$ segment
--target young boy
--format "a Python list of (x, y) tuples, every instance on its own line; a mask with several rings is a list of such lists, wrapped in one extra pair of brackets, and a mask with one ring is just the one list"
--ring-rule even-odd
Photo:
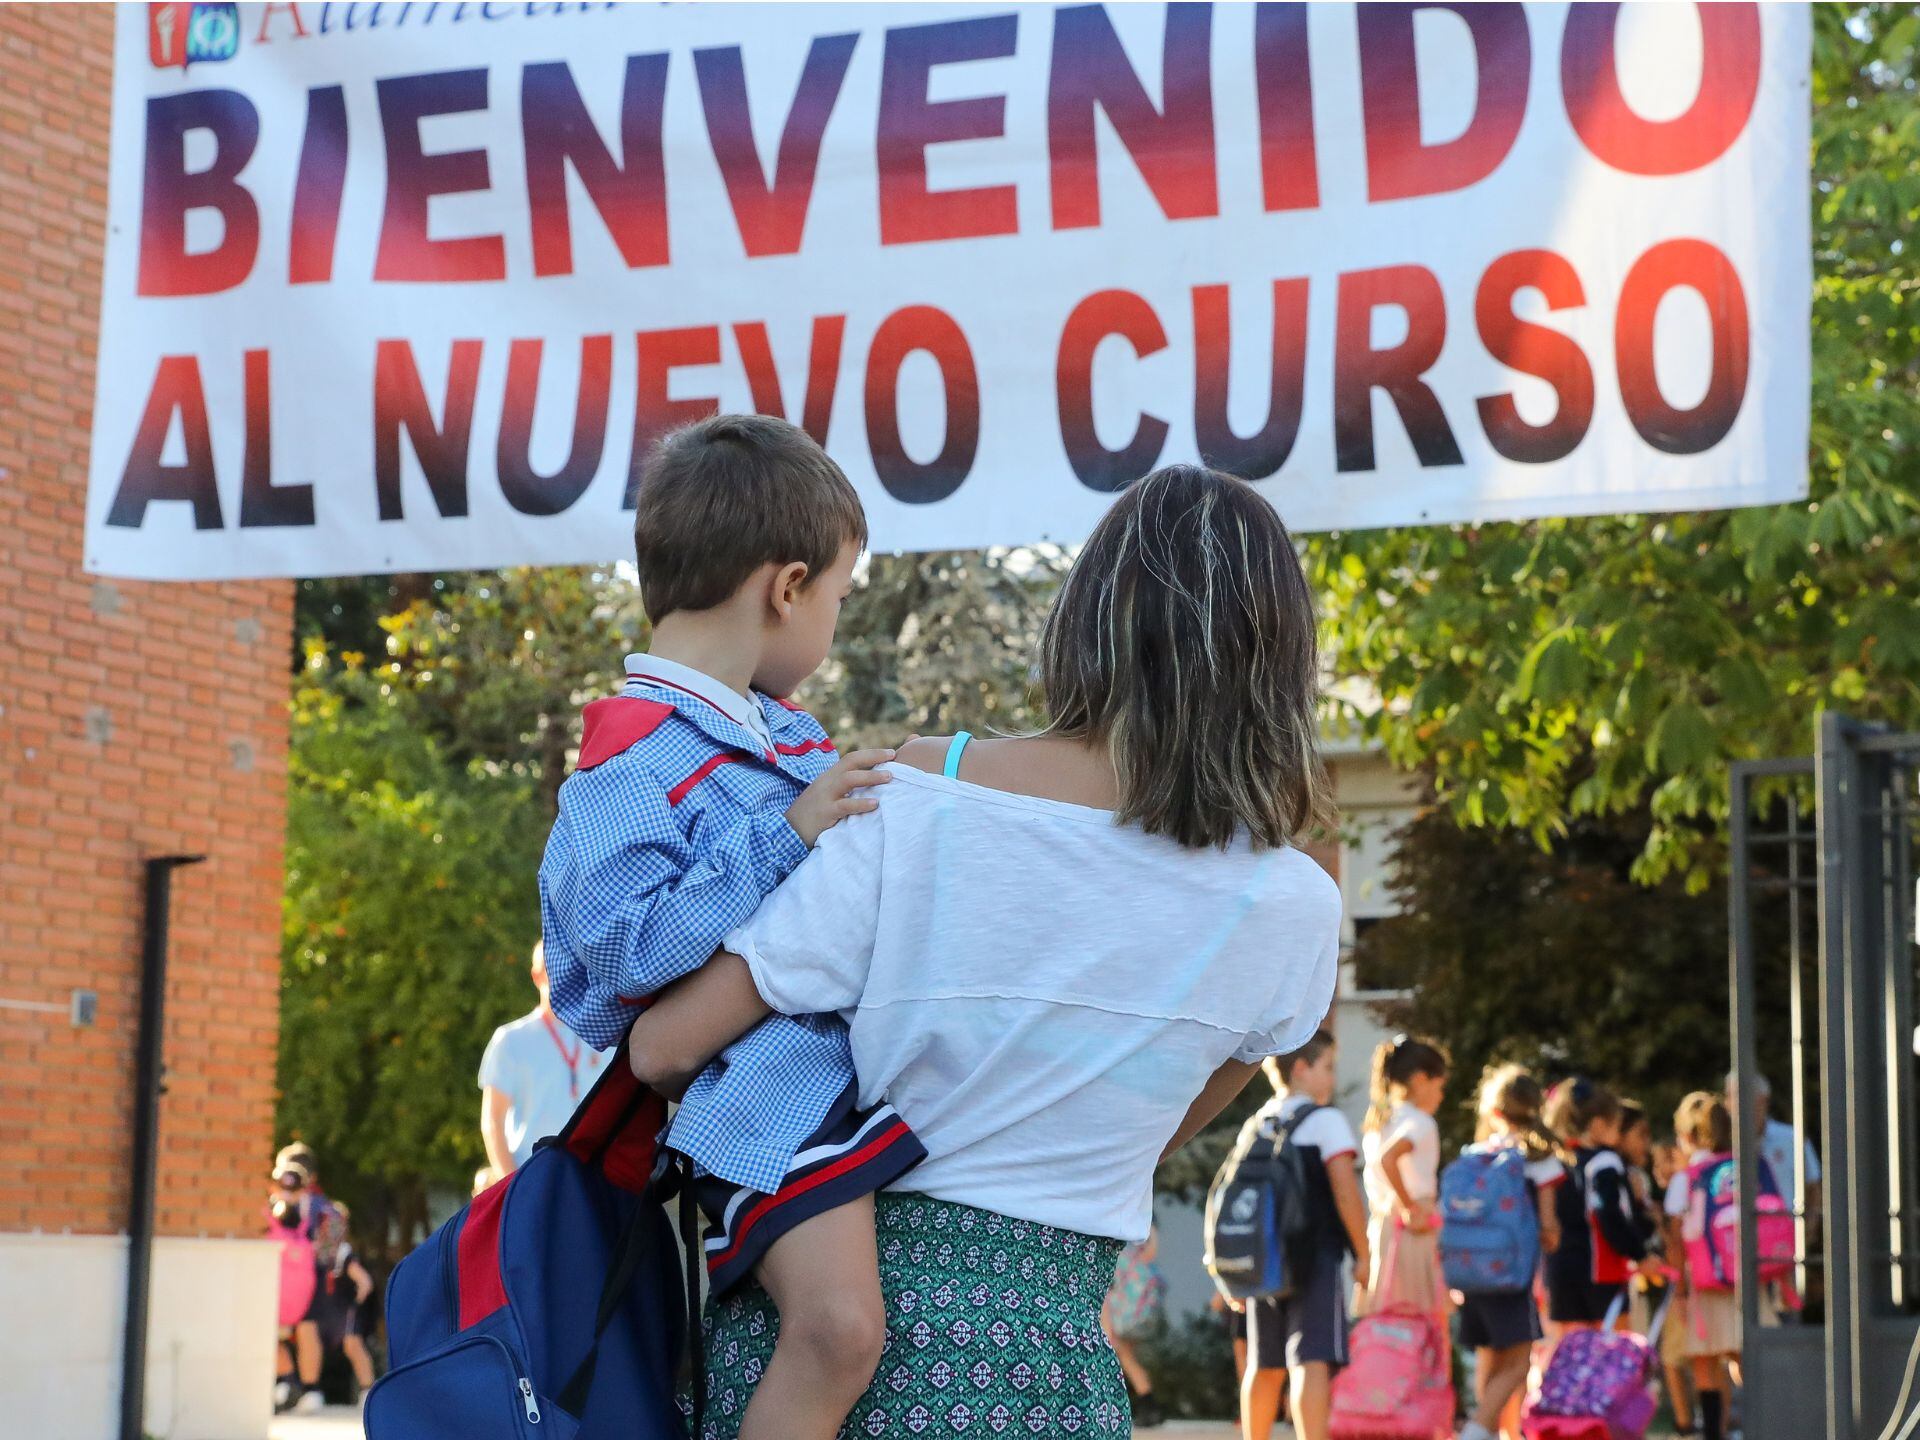
[(1246, 1124), (1272, 1136), (1293, 1121), (1292, 1142), (1304, 1158), (1312, 1211), (1311, 1258), (1302, 1257), (1303, 1278), (1288, 1298), (1253, 1302), (1249, 1307), (1249, 1359), (1241, 1395), (1244, 1440), (1266, 1440), (1277, 1416), (1284, 1382), (1290, 1378), (1292, 1422), (1299, 1440), (1327, 1440), (1332, 1370), (1345, 1362), (1348, 1317), (1342, 1268), (1348, 1255), (1355, 1257), (1357, 1274), (1370, 1274), (1366, 1208), (1354, 1162), (1358, 1146), (1348, 1119), (1330, 1104), (1335, 1090), (1337, 1052), (1335, 1038), (1322, 1029), (1295, 1053), (1266, 1059), (1263, 1067), (1277, 1094)]
[[(820, 725), (785, 699), (825, 659), (867, 530), (860, 502), (843, 473), (801, 429), (767, 416), (720, 416), (667, 435), (649, 456), (636, 494), (635, 537), (642, 598), (653, 626), (650, 653), (630, 655), (622, 694), (588, 704), (577, 770), (565, 783), (539, 879), (552, 1008), (590, 1046), (616, 1044), (651, 997), (698, 968), (840, 818), (875, 807), (866, 788), (884, 782), (889, 749), (838, 758)], [(922, 1158), (925, 1150), (886, 1107), (860, 1112), (846, 1024), (834, 1016), (770, 1017), (688, 1083), (666, 1143), (696, 1164), (696, 1195), (710, 1223), (705, 1242), (710, 1283), (717, 1294), (753, 1272), (780, 1308), (780, 1342), (740, 1426), (742, 1440), (830, 1438), (871, 1380), (885, 1335), (871, 1196)], [(658, 1057), (632, 1055), (635, 1074), (668, 1089)]]

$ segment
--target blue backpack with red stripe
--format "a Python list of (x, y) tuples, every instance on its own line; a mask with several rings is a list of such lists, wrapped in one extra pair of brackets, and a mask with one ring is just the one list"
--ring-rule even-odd
[[(364, 1413), (367, 1440), (678, 1440), (687, 1432), (674, 1393), (683, 1344), (697, 1342), (698, 1267), (690, 1253), (684, 1270), (662, 1199), (679, 1183), (682, 1233), (697, 1244), (690, 1187), (680, 1171), (657, 1166), (666, 1103), (634, 1078), (623, 1046), (558, 1137), (541, 1143), (524, 1166), (484, 1191), (401, 1262), (389, 1281), (387, 1309), (390, 1372), (371, 1390)], [(699, 1434), (699, 1391), (695, 1388), (695, 1434)]]

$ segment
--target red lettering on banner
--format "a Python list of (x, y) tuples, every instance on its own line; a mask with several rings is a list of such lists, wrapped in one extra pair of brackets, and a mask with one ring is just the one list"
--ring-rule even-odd
[(239, 527), (311, 526), (314, 522), (314, 486), (309, 483), (275, 485), (272, 478), (272, 461), (269, 351), (252, 348), (243, 357), (245, 426)]
[(669, 393), (675, 368), (716, 365), (721, 359), (719, 326), (710, 325), (639, 333), (636, 339), (638, 362), (635, 417), (628, 478), (623, 505), (632, 510), (642, 469), (653, 442), (674, 428), (719, 413), (718, 398), (673, 399)]
[[(952, 316), (934, 306), (910, 306), (886, 317), (876, 332), (869, 351), (865, 387), (868, 441), (875, 471), (888, 493), (907, 504), (931, 503), (950, 496), (968, 476), (978, 450), (981, 416), (978, 373), (966, 335)], [(945, 433), (940, 452), (923, 464), (907, 454), (901, 439), (897, 403), (898, 376), (907, 357), (916, 351), (927, 351), (939, 368), (944, 393)]]
[(382, 520), (400, 520), (404, 514), (401, 492), (400, 442), (403, 431), (411, 443), (441, 517), (468, 515), (467, 466), (482, 344), (477, 338), (452, 342), (442, 420), (436, 423), (408, 340), (394, 339), (377, 342), (374, 384), (374, 454), (378, 512)]
[(422, 149), (420, 121), (432, 116), (468, 113), (487, 109), (489, 70), (479, 68), (382, 79), (376, 82), (387, 164), (386, 202), (374, 268), (374, 280), (404, 282), (468, 282), (505, 279), (504, 243), (499, 235), (436, 239), (428, 235), (429, 202), (434, 196), (478, 192), (490, 189), (488, 154), (482, 149), (428, 153)]
[(825, 129), (842, 89), (858, 38), (857, 34), (814, 37), (780, 138), (772, 182), (767, 180), (753, 131), (742, 57), (739, 46), (696, 49), (693, 58), (709, 136), (747, 256), (794, 254), (800, 249)]
[[(825, 446), (836, 389), (846, 323), (844, 314), (814, 318), (802, 418), (798, 423), (816, 443)], [(755, 410), (759, 413), (789, 419), (771, 349), (767, 326), (763, 321), (734, 324), (733, 331), (747, 377)]]
[(1169, 220), (1213, 216), (1219, 213), (1214, 145), (1214, 122), (1209, 68), (1212, 10), (1210, 5), (1166, 6), (1160, 107), (1156, 109), (1131, 65), (1103, 5), (1085, 5), (1056, 10), (1047, 110), (1054, 229), (1098, 227), (1101, 213), (1096, 135), (1097, 113), (1104, 113)]
[(1140, 358), (1165, 350), (1169, 339), (1152, 306), (1141, 295), (1125, 290), (1109, 290), (1090, 295), (1073, 308), (1064, 327), (1056, 358), (1056, 393), (1062, 439), (1069, 463), (1082, 484), (1098, 492), (1119, 492), (1149, 472), (1163, 450), (1170, 428), (1164, 418), (1142, 414), (1129, 441), (1114, 450), (1103, 445), (1098, 436), (1093, 413), (1092, 370), (1095, 355), (1102, 341), (1111, 335), (1125, 340)]
[(1255, 6), (1254, 66), (1258, 103), (1263, 205), (1268, 212), (1316, 208), (1319, 203), (1312, 103), (1312, 81), (1307, 32), (1307, 7), (1305, 3), (1263, 1)]
[[(142, 526), (148, 504), (154, 501), (184, 501), (191, 504), (195, 530), (220, 529), (222, 521), (205, 396), (198, 360), (191, 355), (162, 356), (106, 521), (109, 526), (135, 528)], [(179, 416), (186, 455), (182, 464), (166, 465), (160, 459), (175, 416)]]
[(1571, 263), (1551, 250), (1533, 249), (1502, 255), (1488, 268), (1477, 290), (1475, 315), (1478, 332), (1489, 355), (1510, 369), (1548, 381), (1557, 394), (1557, 410), (1551, 419), (1537, 426), (1522, 419), (1511, 393), (1482, 398), (1475, 402), (1488, 440), (1497, 453), (1512, 461), (1545, 464), (1566, 457), (1581, 443), (1592, 421), (1595, 388), (1591, 366), (1573, 338), (1543, 325), (1521, 319), (1513, 312), (1512, 303), (1521, 290), (1537, 290), (1551, 312), (1581, 307), (1587, 298)]
[(284, 12), (291, 18), (293, 25), (293, 38), (306, 38), (308, 34), (302, 20), (298, 0), (288, 0), (288, 3), (265, 3), (261, 5), (260, 25), (253, 43), (257, 46), (270, 43), (269, 25), (275, 15)]
[[(201, 90), (151, 98), (147, 103), (137, 292), (143, 296), (179, 296), (213, 294), (239, 285), (249, 276), (258, 250), (260, 225), (257, 202), (237, 178), (254, 154), (260, 131), (259, 112), (245, 96), (234, 90)], [(222, 231), (219, 245), (204, 252), (188, 252), (186, 234), (187, 214), (201, 208), (218, 212)], [(206, 168), (189, 172), (186, 166), (186, 136), (197, 129), (212, 133), (215, 157)]]
[(588, 113), (567, 64), (555, 61), (528, 65), (523, 72), (521, 114), (535, 275), (541, 277), (574, 273), (566, 172), (572, 166), (629, 269), (665, 265), (670, 261), (663, 131), (668, 55), (659, 53), (627, 57), (620, 112), (621, 159), (615, 162)]
[[(1632, 424), (1645, 441), (1667, 454), (1688, 455), (1708, 450), (1725, 437), (1739, 414), (1746, 388), (1749, 359), (1749, 323), (1744, 293), (1736, 268), (1722, 251), (1702, 239), (1677, 239), (1654, 246), (1637, 260), (1622, 285), (1615, 326), (1616, 367), (1623, 401)], [(1709, 313), (1712, 344), (1711, 371), (1706, 393), (1694, 407), (1683, 411), (1668, 403), (1660, 389), (1654, 358), (1655, 321), (1661, 301), (1674, 288), (1690, 288), (1700, 295)]]
[(558, 469), (545, 473), (536, 470), (531, 459), (531, 434), (537, 401), (544, 342), (538, 339), (515, 339), (510, 348), (507, 383), (496, 450), (497, 473), (503, 496), (520, 513), (545, 516), (564, 512), (584, 493), (596, 475), (604, 449), (611, 388), (612, 335), (583, 336), (572, 439), (567, 458)]
[(1746, 126), (1758, 92), (1761, 62), (1761, 33), (1757, 6), (1750, 3), (1695, 4), (1702, 32), (1701, 86), (1686, 112), (1668, 121), (1648, 121), (1632, 112), (1621, 89), (1617, 68), (1616, 37), (1619, 3), (1585, 3), (1570, 7), (1561, 52), (1562, 92), (1569, 120), (1585, 146), (1596, 158), (1623, 171), (1640, 175), (1676, 175), (1703, 168), (1728, 150)]
[[(1375, 202), (1437, 194), (1466, 188), (1489, 176), (1510, 153), (1525, 115), (1531, 61), (1527, 14), (1520, 5), (1428, 2), (1419, 4), (1375, 3), (1357, 7), (1369, 198)], [(1450, 141), (1429, 145), (1421, 140), (1419, 86), (1413, 15), (1420, 9), (1446, 10), (1458, 16), (1470, 29), (1475, 53), (1476, 98), (1474, 113), (1464, 133)]]
[(927, 149), (942, 142), (1002, 137), (1004, 133), (1005, 95), (932, 102), (928, 96), (931, 71), (939, 65), (1006, 57), (1014, 54), (1018, 17), (1010, 14), (896, 28), (886, 34), (877, 125), (880, 237), (883, 245), (1016, 233), (1016, 193), (1013, 184), (933, 192), (928, 186)]
[[(1345, 273), (1338, 280), (1334, 386), (1334, 424), (1337, 469), (1343, 472), (1375, 469), (1372, 391), (1384, 390), (1399, 412), (1420, 463), (1425, 466), (1458, 465), (1464, 461), (1436, 395), (1422, 377), (1437, 362), (1446, 337), (1445, 299), (1437, 279), (1425, 266), (1407, 265)], [(1406, 315), (1409, 333), (1400, 343), (1377, 350), (1370, 339), (1373, 311), (1384, 304), (1400, 308)]]
[(290, 285), (330, 281), (345, 184), (348, 148), (347, 117), (343, 86), (335, 85), (309, 89), (307, 124), (295, 181), (290, 226), (288, 276)]
[(1231, 340), (1228, 286), (1202, 286), (1192, 289), (1195, 367), (1195, 439), (1201, 458), (1210, 466), (1252, 481), (1274, 475), (1286, 461), (1297, 436), (1303, 405), (1307, 335), (1308, 280), (1283, 278), (1272, 283), (1272, 316), (1267, 417), (1258, 430), (1245, 437), (1235, 432), (1229, 417)]

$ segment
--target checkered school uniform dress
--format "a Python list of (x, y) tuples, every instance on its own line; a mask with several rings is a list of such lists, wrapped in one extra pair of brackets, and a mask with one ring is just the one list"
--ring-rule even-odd
[[(559, 791), (559, 813), (540, 869), (539, 884), (551, 1006), (576, 1033), (596, 1048), (618, 1043), (648, 997), (697, 968), (809, 852), (783, 816), (797, 794), (837, 759), (832, 742), (814, 719), (796, 707), (756, 695), (773, 741), (772, 749), (712, 704), (672, 685), (631, 675), (620, 695), (588, 704), (578, 766)], [(855, 1076), (846, 1024), (836, 1015), (787, 1016), (774, 1014), (728, 1048), (690, 1086), (668, 1131), (667, 1145), (692, 1159), (702, 1174), (757, 1194), (753, 1205), (734, 1205), (729, 1214), (762, 1224), (760, 1243), (825, 1206), (822, 1186), (810, 1186), (806, 1205), (787, 1205), (784, 1225), (766, 1216), (805, 1175), (789, 1172), (798, 1153), (812, 1157), (861, 1131), (875, 1111), (850, 1112)], [(885, 1154), (863, 1154), (864, 1194), (902, 1172), (925, 1154), (902, 1124)], [(735, 1235), (710, 1244), (710, 1255), (750, 1264)]]

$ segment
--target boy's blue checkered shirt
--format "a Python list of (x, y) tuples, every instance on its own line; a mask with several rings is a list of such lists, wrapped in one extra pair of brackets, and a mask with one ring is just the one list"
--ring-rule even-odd
[[(747, 729), (690, 692), (632, 677), (610, 709), (591, 717), (581, 765), (560, 787), (559, 812), (538, 876), (551, 1004), (560, 1017), (591, 1046), (618, 1043), (638, 1013), (638, 1002), (699, 967), (809, 852), (784, 814), (800, 791), (838, 758), (824, 730), (808, 714), (755, 694), (776, 746), (773, 754)], [(855, 1077), (846, 1023), (838, 1016), (771, 1016), (727, 1049), (690, 1086), (669, 1131), (668, 1142), (710, 1174), (761, 1192), (775, 1192), (794, 1155)], [(594, 718), (615, 717), (611, 728), (633, 723), (626, 701), (649, 701), (672, 708), (649, 732), (589, 765)]]

